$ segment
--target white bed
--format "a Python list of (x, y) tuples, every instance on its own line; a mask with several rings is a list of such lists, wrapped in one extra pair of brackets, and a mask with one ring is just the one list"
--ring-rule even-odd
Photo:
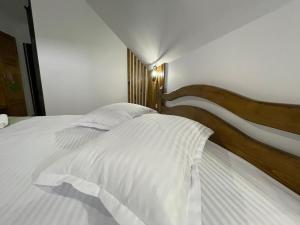
[[(62, 225), (66, 224), (79, 225), (118, 225), (98, 199), (84, 195), (67, 185), (56, 188), (53, 192), (44, 190), (32, 185), (31, 180), (32, 174), (41, 161), (50, 156), (61, 148), (73, 148), (80, 144), (84, 144), (102, 132), (85, 128), (73, 130), (73, 136), (62, 135), (62, 139), (55, 133), (69, 127), (70, 123), (78, 119), (78, 116), (58, 116), (54, 117), (37, 117), (26, 120), (0, 130), (0, 225)], [(226, 150), (208, 141), (201, 162), (200, 176), (201, 180), (201, 191), (194, 188), (196, 197), (201, 194), (202, 204), (202, 225), (208, 225), (255, 224), (259, 225), (282, 224), (286, 225), (293, 224), (300, 224), (300, 197), (248, 163)], [(191, 221), (198, 225), (199, 221)], [(57, 142), (61, 143), (58, 149)]]

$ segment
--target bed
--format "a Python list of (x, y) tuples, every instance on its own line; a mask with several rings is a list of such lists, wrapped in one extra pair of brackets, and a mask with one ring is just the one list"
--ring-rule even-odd
[[(103, 205), (100, 200), (83, 194), (66, 184), (53, 189), (43, 190), (31, 184), (32, 174), (41, 161), (58, 151), (57, 143), (63, 148), (75, 148), (78, 144), (87, 143), (103, 134), (97, 130), (84, 128), (69, 129), (69, 125), (80, 118), (80, 116), (55, 116), (51, 117), (36, 117), (22, 121), (0, 130), (0, 175), (1, 179), (0, 190), (0, 224), (11, 225), (25, 224), (32, 225), (36, 224), (51, 225), (58, 224), (91, 225), (95, 224), (112, 225), (118, 224)], [(257, 165), (252, 165), (246, 155), (246, 160), (232, 153), (232, 147), (228, 150), (220, 146), (226, 143), (215, 144), (218, 140), (216, 134), (206, 145), (200, 162), (201, 168), (199, 173), (201, 182), (201, 189), (196, 182), (199, 177), (193, 176), (192, 188), (192, 200), (201, 197), (202, 221), (191, 221), (191, 224), (217, 225), (242, 224), (300, 224), (300, 198), (295, 189), (291, 190), (298, 183), (299, 174), (293, 174), (294, 182), (288, 187), (279, 178), (275, 179), (259, 169)], [(168, 114), (179, 114), (188, 117), (186, 108), (177, 107), (173, 108), (161, 107), (161, 112)], [(67, 139), (72, 140), (71, 144), (65, 144)], [(166, 100), (169, 95), (162, 97)], [(67, 130), (68, 135), (64, 135)]]

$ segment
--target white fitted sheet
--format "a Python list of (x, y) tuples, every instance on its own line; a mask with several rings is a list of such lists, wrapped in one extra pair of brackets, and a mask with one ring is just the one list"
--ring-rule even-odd
[[(40, 162), (62, 148), (74, 148), (101, 134), (97, 131), (91, 130), (61, 130), (79, 118), (78, 116), (58, 116), (56, 117), (36, 117), (13, 125), (0, 131), (0, 225), (62, 225), (66, 224), (79, 225), (117, 225), (117, 224), (98, 199), (81, 194), (68, 185), (64, 185), (53, 190), (43, 190), (31, 184), (31, 175)], [(202, 224), (206, 225), (239, 224), (255, 224), (259, 225), (282, 224), (300, 224), (300, 200), (299, 196), (290, 191), (274, 180), (245, 161), (217, 145), (208, 142), (205, 148), (199, 171), (201, 179), (202, 205)], [(198, 198), (200, 194), (197, 184), (194, 189), (193, 198)], [(191, 211), (195, 210), (200, 205), (193, 205)], [(190, 223), (198, 224), (195, 220)]]

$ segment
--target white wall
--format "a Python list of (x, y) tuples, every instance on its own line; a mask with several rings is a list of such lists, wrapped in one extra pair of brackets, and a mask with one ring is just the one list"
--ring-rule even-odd
[(126, 47), (88, 5), (84, 0), (32, 0), (32, 6), (36, 36), (41, 75), (46, 111), (47, 115), (68, 114), (80, 114), (88, 112), (102, 105), (114, 102), (127, 101), (127, 64)]
[[(0, 30), (16, 38), (18, 54), (19, 58), (20, 67), (23, 84), (25, 98), (27, 110), (28, 115), (33, 115), (33, 108), (31, 95), (28, 77), (25, 55), (23, 48), (23, 43), (29, 43), (31, 42), (30, 38), (29, 31), (26, 21), (24, 22), (26, 23), (21, 23), (7, 16), (0, 12)], [(24, 12), (25, 14), (25, 9)]]
[[(253, 98), (267, 101), (300, 104), (300, 36), (300, 1), (296, 0), (278, 10), (263, 17), (210, 43), (199, 49), (169, 64), (168, 75), (167, 90), (170, 91), (189, 84), (208, 84), (222, 87)], [(235, 125), (249, 134), (276, 146), (281, 147), (295, 154), (300, 154), (300, 136), (284, 134), (280, 134), (285, 138), (279, 138), (276, 131), (267, 129), (267, 133), (273, 133), (268, 136), (263, 128), (259, 127), (255, 127), (250, 130), (239, 123), (235, 123)], [(205, 105), (212, 111), (218, 112), (221, 117), (227, 116), (217, 108)], [(264, 130), (262, 134), (259, 130)]]

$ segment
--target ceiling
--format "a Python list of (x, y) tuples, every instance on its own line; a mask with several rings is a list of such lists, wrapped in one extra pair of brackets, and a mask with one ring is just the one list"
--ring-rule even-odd
[(180, 57), (190, 51), (198, 48), (262, 16), (277, 9), (291, 0), (86, 0), (95, 11), (108, 25), (124, 43), (127, 47), (133, 50), (140, 58), (145, 63), (149, 64), (165, 62), (170, 62)]
[(10, 19), (14, 20), (19, 23), (27, 23), (26, 13), (24, 7), (24, 6), (29, 4), (27, 4), (27, 0), (0, 0), (0, 13), (5, 15), (5, 16), (10, 18)]

